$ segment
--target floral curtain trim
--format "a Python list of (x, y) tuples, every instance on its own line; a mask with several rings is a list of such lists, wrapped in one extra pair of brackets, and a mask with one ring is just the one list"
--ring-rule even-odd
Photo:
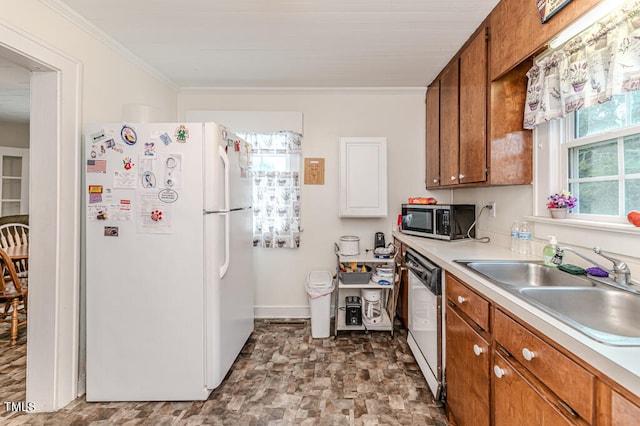
[[(300, 170), (299, 170), (302, 136), (298, 133), (287, 131), (266, 134), (251, 133), (239, 135), (251, 144), (254, 162), (258, 167), (252, 171), (253, 179), (253, 210), (254, 214), (253, 235), (253, 247), (276, 248), (298, 248), (300, 244)], [(287, 164), (293, 164), (297, 165), (296, 169), (280, 170), (261, 170), (258, 159), (261, 155), (298, 156), (295, 160), (288, 159)]]
[(609, 101), (613, 95), (640, 89), (640, 0), (632, 0), (618, 10), (572, 39), (558, 49), (549, 52), (535, 60), (533, 67), (527, 72), (528, 82), (524, 118), (524, 129), (532, 129), (537, 125), (550, 120), (561, 118), (577, 110)]

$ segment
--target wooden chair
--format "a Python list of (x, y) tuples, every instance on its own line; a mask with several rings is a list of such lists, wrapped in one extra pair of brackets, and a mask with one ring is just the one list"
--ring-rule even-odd
[[(11, 324), (11, 346), (16, 344), (18, 333), (18, 327), (27, 324), (27, 289), (22, 287), (20, 279), (17, 274), (14, 264), (4, 250), (0, 248), (0, 268), (2, 272), (0, 275), (0, 322), (7, 322)], [(19, 315), (24, 315), (24, 319), (20, 320)]]
[[(0, 226), (0, 248), (5, 249), (10, 247), (28, 245), (29, 226), (21, 223), (8, 223)], [(28, 259), (23, 259), (13, 262), (18, 276), (22, 281), (23, 286), (27, 285), (28, 275)]]

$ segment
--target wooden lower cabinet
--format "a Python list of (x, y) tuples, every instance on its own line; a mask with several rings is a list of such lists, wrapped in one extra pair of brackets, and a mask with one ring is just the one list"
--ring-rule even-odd
[(446, 363), (447, 403), (448, 409), (452, 414), (457, 425), (462, 426), (470, 425), (479, 426), (490, 424), (489, 363), (490, 345), (448, 304), (446, 311)]
[(584, 361), (534, 329), (447, 271), (445, 284), (446, 294), (446, 368), (445, 372), (447, 409), (452, 424), (461, 426), (472, 425), (520, 426), (525, 425), (578, 425), (615, 426), (640, 425), (640, 397), (627, 391)]
[(492, 377), (494, 401), (493, 412), (495, 426), (512, 426), (567, 425), (574, 424), (560, 414), (533, 382), (529, 380), (512, 364), (504, 357), (496, 352), (494, 357), (493, 378)]
[[(598, 417), (597, 426), (635, 426), (640, 424), (640, 405), (636, 405), (640, 402), (635, 403), (630, 400), (604, 383), (600, 382), (598, 388)], [(640, 398), (635, 398), (636, 400), (640, 400)]]
[(394, 239), (394, 243), (395, 249), (399, 251), (399, 255), (396, 258), (396, 273), (398, 274), (400, 281), (395, 296), (397, 297), (396, 310), (396, 316), (402, 323), (404, 327), (408, 330), (408, 271), (405, 265), (405, 257), (407, 246), (396, 239)]
[(591, 423), (594, 414), (595, 376), (580, 366), (570, 358), (535, 335), (499, 309), (495, 309), (493, 335), (497, 346), (502, 347), (527, 371), (554, 393), (554, 400), (561, 401), (562, 406)]

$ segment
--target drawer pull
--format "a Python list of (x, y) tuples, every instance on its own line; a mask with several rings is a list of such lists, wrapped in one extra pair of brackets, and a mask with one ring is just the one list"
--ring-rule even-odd
[(527, 348), (524, 348), (522, 351), (522, 355), (526, 361), (530, 361), (535, 357), (535, 353), (531, 351)]
[(474, 344), (473, 347), (474, 354), (477, 356), (480, 356), (484, 351), (485, 350), (476, 344)]
[(561, 406), (563, 408), (573, 417), (575, 418), (579, 418), (579, 414), (574, 410), (567, 404), (563, 401), (562, 400), (558, 400), (558, 402)]
[(500, 379), (501, 378), (504, 376), (505, 372), (504, 370), (497, 365), (494, 365), (494, 368), (493, 368), (495, 376)]
[(458, 303), (460, 304), (464, 303), (467, 299), (462, 296), (458, 296), (457, 299)]

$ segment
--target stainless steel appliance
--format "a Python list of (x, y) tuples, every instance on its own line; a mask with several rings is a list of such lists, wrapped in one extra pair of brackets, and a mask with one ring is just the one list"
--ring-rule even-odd
[(412, 249), (408, 249), (405, 258), (405, 263), (409, 271), (408, 288), (409, 292), (408, 323), (409, 332), (407, 338), (409, 346), (436, 400), (441, 399), (444, 363), (442, 347), (443, 338), (442, 293), (442, 276), (441, 269), (426, 258)]
[(475, 227), (470, 229), (475, 220), (475, 205), (463, 204), (441, 205), (402, 204), (402, 209), (401, 232), (406, 234), (444, 240), (454, 240), (475, 237)]

